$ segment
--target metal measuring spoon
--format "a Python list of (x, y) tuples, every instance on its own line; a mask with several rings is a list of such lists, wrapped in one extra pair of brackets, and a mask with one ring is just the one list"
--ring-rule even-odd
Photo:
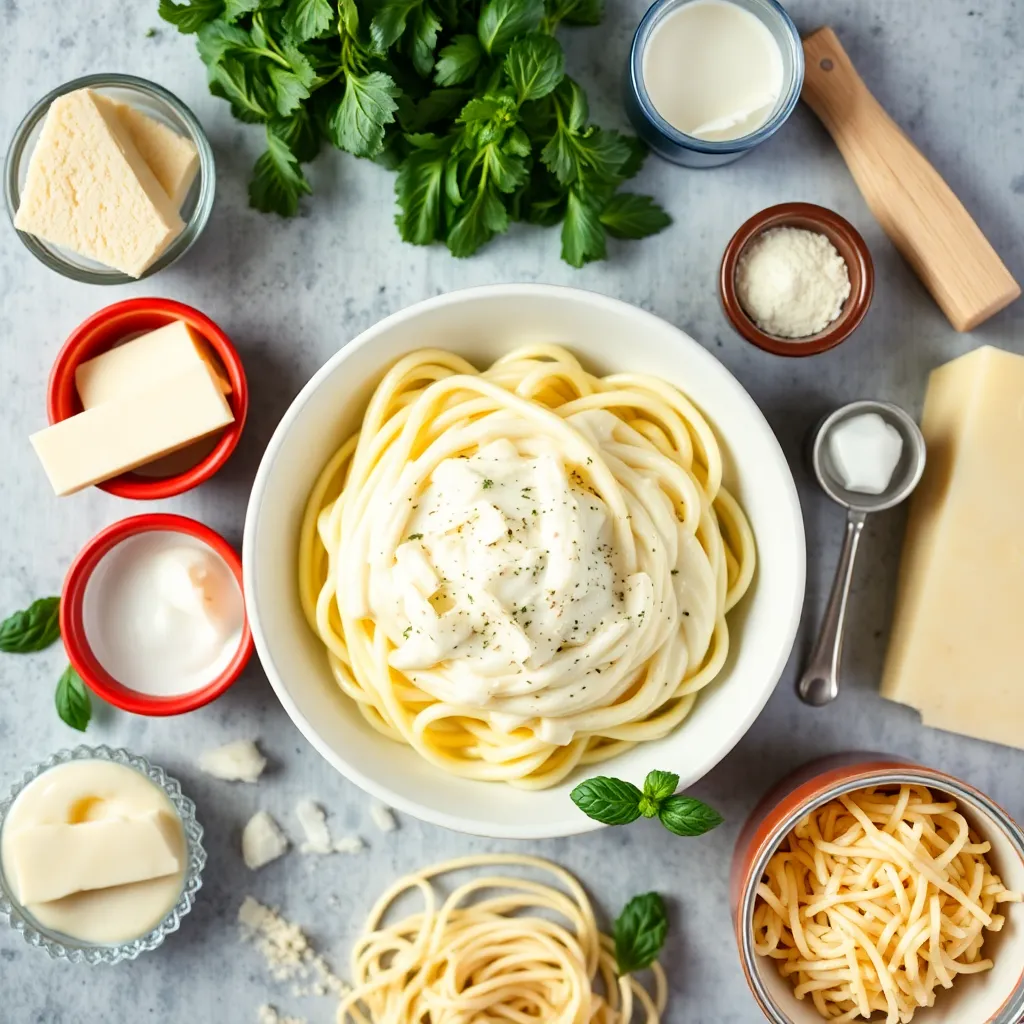
[[(798, 695), (807, 704), (820, 708), (838, 696), (838, 673), (842, 652), (844, 621), (856, 554), (867, 515), (891, 508), (905, 500), (918, 484), (924, 469), (926, 454), (924, 439), (916, 423), (904, 410), (890, 403), (866, 400), (854, 402), (835, 411), (821, 423), (814, 438), (811, 457), (814, 472), (821, 487), (834, 502), (847, 509), (846, 532), (830, 595), (816, 644), (797, 686)], [(831, 433), (841, 422), (866, 413), (876, 413), (900, 432), (903, 443), (901, 455), (888, 486), (881, 494), (868, 494), (846, 489), (833, 463), (829, 441)]]

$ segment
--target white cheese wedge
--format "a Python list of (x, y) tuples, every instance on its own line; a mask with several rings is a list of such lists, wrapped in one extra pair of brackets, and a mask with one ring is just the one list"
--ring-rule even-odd
[(185, 228), (175, 206), (121, 124), (112, 107), (98, 104), (94, 95), (84, 88), (57, 98), (51, 105), (32, 155), (14, 227), (137, 278), (147, 269)]
[(252, 870), (257, 870), (283, 855), (288, 849), (288, 840), (273, 817), (265, 811), (258, 811), (247, 823), (242, 834), (242, 849), (243, 859), (247, 867)]
[(326, 823), (326, 815), (322, 808), (310, 799), (303, 799), (296, 805), (296, 815), (303, 830), (306, 840), (301, 847), (302, 853), (326, 855), (333, 851), (333, 845), (329, 829)]
[(132, 106), (92, 92), (98, 105), (113, 112), (176, 209), (180, 208), (199, 170), (199, 155), (194, 144), (176, 131)]
[(22, 829), (12, 835), (9, 848), (20, 901), (24, 904), (48, 903), (78, 892), (110, 888), (176, 874), (182, 867), (177, 851), (174, 824), (163, 812), (154, 811), (138, 817), (105, 819), (71, 824), (39, 824)]
[(920, 710), (924, 724), (1024, 749), (1024, 687), (1021, 682), (1021, 621), (1024, 598), (1024, 356), (984, 346), (935, 370), (930, 376), (921, 424), (927, 447), (927, 467), (911, 503), (902, 556), (893, 625), (881, 688), (882, 695)]
[(231, 386), (207, 341), (184, 321), (175, 321), (108, 350), (78, 366), (75, 373), (76, 388), (84, 410), (106, 402), (130, 396), (138, 391), (156, 387), (168, 379), (201, 365), (207, 365), (224, 394), (231, 393)]
[(181, 448), (230, 424), (234, 418), (221, 390), (208, 368), (204, 364), (166, 381), (159, 387), (140, 392), (129, 398), (107, 402), (55, 424), (31, 436), (31, 442), (57, 495), (64, 496), (113, 477)]
[(197, 765), (204, 773), (225, 781), (237, 781), (255, 784), (266, 767), (267, 761), (260, 753), (254, 741), (250, 740), (239, 740), (202, 753), (198, 758)]
[(375, 826), (381, 831), (386, 833), (395, 831), (398, 827), (394, 812), (384, 804), (374, 802), (370, 808), (370, 816)]

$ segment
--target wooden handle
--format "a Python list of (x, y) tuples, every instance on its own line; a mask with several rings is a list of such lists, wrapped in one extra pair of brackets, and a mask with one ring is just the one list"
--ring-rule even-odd
[(806, 68), (802, 96), (831, 134), (874, 215), (902, 255), (914, 269), (957, 331), (969, 331), (1016, 299), (1022, 290), (974, 221), (947, 184), (874, 98), (831, 29), (825, 26), (803, 40)]

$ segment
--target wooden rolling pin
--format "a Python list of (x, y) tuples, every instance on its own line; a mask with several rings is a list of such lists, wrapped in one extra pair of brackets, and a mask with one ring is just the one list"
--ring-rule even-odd
[(825, 26), (803, 40), (806, 68), (802, 96), (832, 135), (868, 205), (901, 254), (914, 269), (957, 331), (971, 330), (1016, 299), (1022, 290), (973, 219), (948, 185), (880, 105), (863, 82), (832, 29)]

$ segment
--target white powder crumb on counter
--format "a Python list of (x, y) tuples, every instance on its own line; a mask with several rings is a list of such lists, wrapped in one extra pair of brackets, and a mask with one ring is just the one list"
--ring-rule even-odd
[(392, 809), (383, 804), (375, 801), (370, 808), (370, 816), (375, 826), (381, 831), (386, 833), (394, 831), (399, 827), (394, 813)]
[(296, 807), (296, 815), (305, 835), (305, 841), (300, 848), (304, 854), (318, 854), (323, 855), (330, 854), (334, 849), (330, 832), (326, 823), (326, 815), (322, 808), (312, 800), (307, 798), (299, 801)]
[(259, 1007), (257, 1020), (257, 1024), (308, 1024), (305, 1018), (301, 1018), (289, 1016), (281, 1016), (275, 1007), (271, 1005), (265, 1004)]
[(821, 233), (794, 227), (778, 227), (765, 230), (746, 246), (737, 263), (735, 283), (737, 296), (744, 310), (764, 332), (779, 337), (793, 339), (809, 337), (823, 330), (838, 317), (851, 290), (847, 265), (830, 240)]
[(239, 740), (202, 753), (197, 760), (197, 765), (201, 771), (213, 777), (226, 781), (238, 781), (255, 784), (266, 767), (267, 761), (260, 753), (253, 740)]
[(362, 852), (367, 848), (366, 844), (362, 838), (357, 835), (339, 837), (332, 846), (335, 852), (352, 855), (358, 854)]
[(252, 870), (258, 869), (283, 855), (288, 850), (288, 840), (275, 820), (265, 811), (258, 811), (249, 821), (244, 828), (242, 835), (242, 849), (243, 859), (247, 867)]

